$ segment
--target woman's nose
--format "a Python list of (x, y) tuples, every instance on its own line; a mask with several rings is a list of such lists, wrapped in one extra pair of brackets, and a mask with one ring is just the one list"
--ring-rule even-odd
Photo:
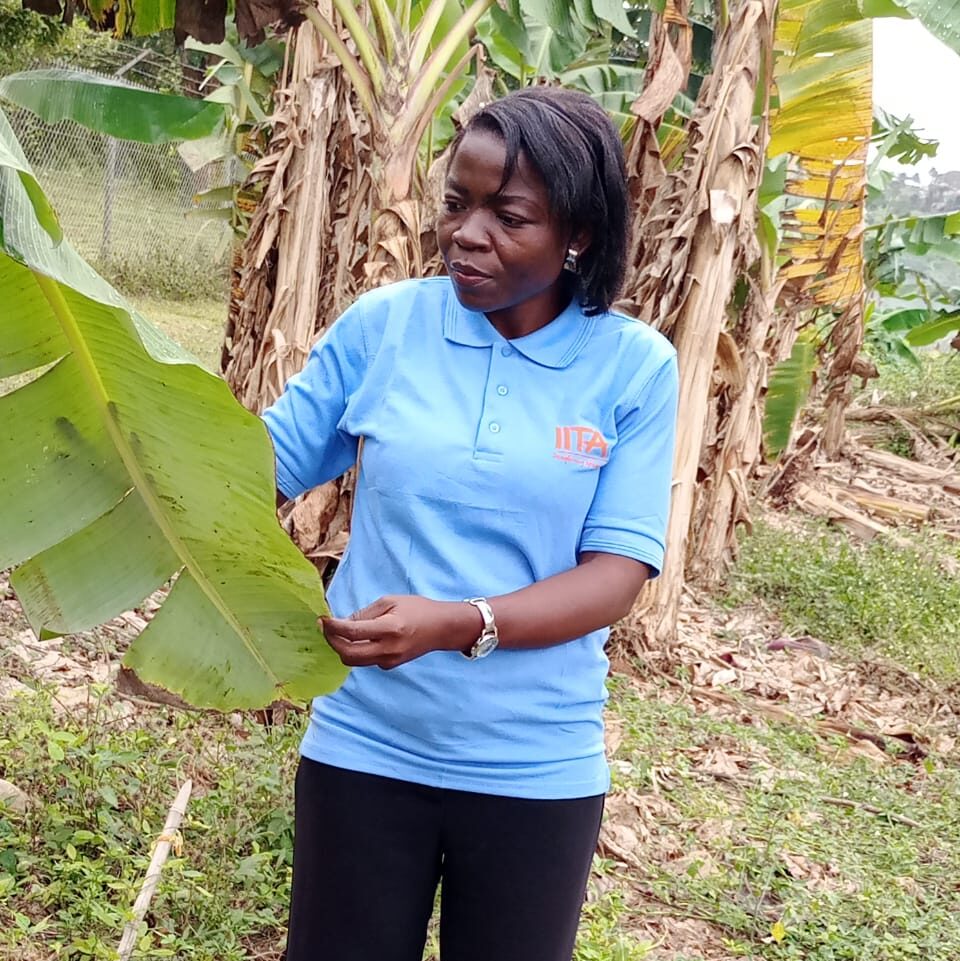
[(489, 237), (483, 222), (482, 211), (467, 211), (452, 235), (452, 239), (461, 247), (472, 249), (482, 248), (489, 245)]

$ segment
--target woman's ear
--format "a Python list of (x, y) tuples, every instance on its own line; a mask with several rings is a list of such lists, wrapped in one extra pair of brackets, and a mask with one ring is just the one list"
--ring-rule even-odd
[(575, 250), (577, 257), (582, 256), (592, 243), (592, 232), (585, 228), (572, 235), (570, 242), (568, 246), (570, 250)]

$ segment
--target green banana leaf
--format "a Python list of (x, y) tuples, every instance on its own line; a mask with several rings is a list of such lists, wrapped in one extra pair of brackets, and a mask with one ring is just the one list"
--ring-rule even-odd
[(170, 690), (196, 706), (226, 709), (260, 707), (282, 697), (296, 702), (337, 687), (346, 672), (316, 626), (316, 617), (327, 610), (319, 577), (279, 527), (274, 510), (274, 463), (263, 422), (239, 406), (224, 384), (146, 322), (62, 240), (59, 244), (46, 228), (20, 178), (28, 166), (4, 114), (0, 115), (0, 379), (0, 435), (0, 569), (18, 566), (11, 580), (33, 628), (61, 633), (88, 629), (134, 605), (156, 588), (173, 582), (168, 598), (124, 658), (143, 680)]
[(595, 18), (599, 21), (606, 21), (613, 25), (619, 32), (628, 37), (637, 38), (637, 33), (627, 16), (625, 7), (621, 0), (591, 0), (592, 10)]
[(611, 25), (626, 36), (635, 37), (636, 33), (619, 0), (577, 0), (572, 4), (562, 0), (532, 0), (513, 10), (494, 5), (477, 24), (477, 34), (495, 65), (517, 81), (529, 82), (540, 77), (563, 80), (562, 74), (580, 64), (585, 66), (597, 63), (609, 64), (609, 49), (604, 49), (601, 61), (589, 56), (591, 44), (604, 39), (605, 24)]
[(802, 335), (795, 342), (790, 357), (776, 365), (770, 376), (766, 400), (763, 425), (765, 452), (771, 460), (776, 459), (788, 446), (795, 420), (806, 402), (812, 385), (812, 377), (817, 364), (817, 351), (812, 339)]
[(953, 312), (915, 327), (907, 334), (905, 339), (910, 346), (928, 346), (956, 331), (960, 331), (960, 312)]
[(160, 143), (199, 139), (221, 132), (225, 125), (224, 105), (173, 94), (150, 91), (116, 79), (64, 68), (46, 68), (21, 72), (0, 78), (0, 96), (21, 107), (31, 110), (47, 123), (70, 120), (92, 130), (119, 139), (149, 143)]
[[(0, 140), (0, 166), (15, 172), (33, 209), (33, 213), (42, 229), (48, 234), (53, 242), (57, 244), (62, 240), (62, 231), (55, 211), (43, 192), (42, 188), (19, 151), (14, 151), (5, 143)], [(2, 243), (2, 221), (0, 221), (0, 243)]]
[(873, 11), (873, 15), (903, 17), (903, 11), (919, 20), (930, 33), (956, 52), (960, 54), (960, 3), (951, 0), (897, 0), (895, 4), (891, 2), (890, 7), (899, 6), (902, 10), (886, 9), (881, 12)]

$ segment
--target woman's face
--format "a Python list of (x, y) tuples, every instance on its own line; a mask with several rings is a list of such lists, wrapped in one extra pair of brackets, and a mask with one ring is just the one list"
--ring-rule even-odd
[(556, 223), (551, 211), (546, 186), (521, 152), (512, 177), (501, 187), (507, 151), (501, 138), (486, 130), (473, 130), (464, 135), (450, 165), (444, 190), (442, 211), (437, 228), (439, 248), (458, 297), (466, 308), (485, 313), (506, 336), (520, 336), (550, 322), (567, 306), (567, 297), (561, 277), (570, 235)]

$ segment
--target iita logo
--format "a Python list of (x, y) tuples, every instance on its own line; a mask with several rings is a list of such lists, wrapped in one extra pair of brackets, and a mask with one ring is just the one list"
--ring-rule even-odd
[(575, 425), (571, 426), (556, 426), (555, 431), (555, 443), (556, 449), (554, 455), (556, 459), (582, 466), (598, 468), (604, 465), (609, 459), (609, 443), (602, 433), (590, 425)]

